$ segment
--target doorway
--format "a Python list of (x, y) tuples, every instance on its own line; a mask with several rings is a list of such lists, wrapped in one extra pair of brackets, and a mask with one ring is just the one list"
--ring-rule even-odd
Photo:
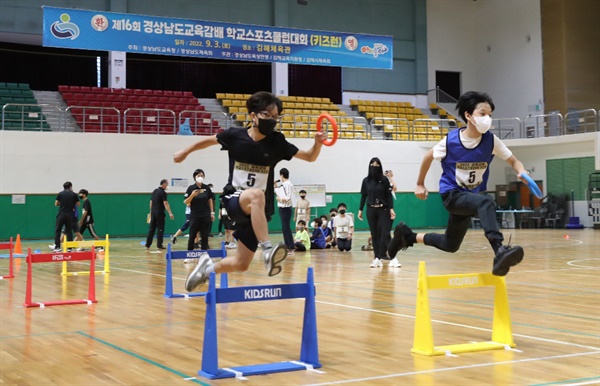
[[(441, 71), (436, 71), (436, 87), (455, 99), (458, 100), (461, 94), (461, 72)], [(444, 95), (439, 95), (440, 100), (437, 102), (454, 102), (452, 101), (447, 101), (443, 100)]]

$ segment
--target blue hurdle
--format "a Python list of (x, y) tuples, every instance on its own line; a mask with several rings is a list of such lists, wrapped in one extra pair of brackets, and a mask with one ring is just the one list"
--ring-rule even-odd
[[(317, 329), (316, 322), (315, 290), (313, 272), (313, 268), (309, 266), (306, 283), (226, 288), (216, 288), (214, 272), (210, 274), (210, 278), (208, 292), (205, 298), (206, 308), (205, 326), (202, 359), (202, 369), (198, 371), (198, 375), (211, 379), (217, 379), (248, 376), (300, 370), (311, 370), (322, 366), (319, 362)], [(299, 361), (290, 361), (226, 368), (218, 368), (218, 356), (216, 304), (254, 301), (292, 299), (293, 298), (305, 298), (305, 302), (301, 348)]]
[[(208, 253), (211, 258), (218, 257), (225, 258), (227, 254), (225, 246), (225, 242), (221, 242), (221, 249), (211, 250), (172, 251), (170, 242), (167, 247), (166, 260), (166, 272), (165, 291), (164, 298), (184, 298), (201, 296), (205, 296), (207, 292), (177, 293), (173, 292), (172, 261), (175, 260), (189, 258), (198, 258), (201, 253)], [(228, 288), (228, 277), (226, 272), (221, 275), (221, 288)]]

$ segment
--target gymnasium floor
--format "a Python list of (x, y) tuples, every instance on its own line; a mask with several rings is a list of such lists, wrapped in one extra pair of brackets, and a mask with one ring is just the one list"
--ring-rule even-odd
[[(95, 277), (98, 303), (91, 305), (69, 305), (39, 308), (24, 308), (27, 267), (23, 258), (16, 259), (16, 279), (0, 281), (0, 385), (237, 385), (314, 385), (335, 384), (380, 385), (580, 385), (600, 384), (600, 231), (512, 230), (512, 242), (525, 247), (525, 261), (510, 270), (507, 281), (515, 349), (465, 353), (455, 356), (426, 357), (412, 353), (419, 260), (426, 262), (428, 275), (491, 272), (492, 253), (480, 230), (470, 230), (460, 251), (450, 255), (421, 245), (399, 254), (403, 268), (368, 268), (373, 253), (359, 250), (366, 242), (367, 232), (358, 232), (351, 253), (328, 250), (297, 253), (287, 259), (281, 275), (269, 279), (257, 258), (245, 274), (229, 274), (229, 286), (305, 282), (308, 267), (314, 266), (320, 362), (320, 371), (299, 371), (249, 377), (244, 381), (235, 378), (213, 381), (195, 376), (201, 367), (205, 309), (204, 297), (165, 299), (165, 255), (145, 252), (138, 239), (111, 239), (111, 274)], [(304, 301), (297, 299), (217, 305), (219, 362), (220, 368), (299, 359)], [(430, 291), (431, 316), (435, 346), (491, 340), (494, 288)], [(60, 277), (60, 263), (34, 264), (33, 279), (33, 301), (86, 298), (88, 276)], [(183, 281), (192, 267), (174, 260), (174, 291), (183, 292)], [(48, 242), (23, 240), (23, 246), (48, 252)], [(0, 259), (0, 274), (6, 274), (9, 259)], [(69, 270), (86, 270), (86, 264), (72, 262)], [(184, 248), (184, 238), (175, 247)], [(219, 238), (211, 239), (214, 248)]]

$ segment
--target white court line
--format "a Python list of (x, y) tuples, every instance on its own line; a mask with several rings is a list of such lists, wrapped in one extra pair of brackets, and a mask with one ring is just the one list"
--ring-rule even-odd
[(561, 383), (555, 384), (558, 386), (579, 386), (595, 384), (599, 384), (600, 382), (600, 380), (592, 380), (590, 381), (578, 383)]
[[(335, 303), (320, 301), (316, 301), (316, 303), (326, 304), (336, 306), (364, 311), (366, 311), (394, 316), (398, 316), (411, 319), (415, 319), (415, 316), (411, 315), (397, 313), (366, 308), (346, 305)], [(517, 334), (512, 334), (515, 336), (528, 339), (541, 341), (549, 343), (553, 343), (575, 347), (593, 350), (600, 352), (600, 348), (598, 347), (589, 346), (549, 339), (541, 338), (527, 335)], [(462, 324), (433, 319), (430, 320), (433, 322), (470, 329), (482, 331), (491, 332), (491, 329), (478, 327)]]
[(531, 362), (549, 360), (573, 357), (600, 354), (600, 352), (584, 352), (586, 353), (581, 353), (560, 355), (534, 358), (523, 359), (499, 362), (492, 362), (470, 365), (452, 367), (428, 370), (392, 374), (370, 377), (350, 379), (348, 380), (311, 384), (306, 386), (315, 386), (339, 384), (371, 381), (392, 378), (435, 373), (476, 368), (510, 364)]

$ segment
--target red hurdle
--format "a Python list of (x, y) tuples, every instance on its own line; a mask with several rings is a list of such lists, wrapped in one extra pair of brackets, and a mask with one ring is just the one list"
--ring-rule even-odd
[[(24, 307), (42, 307), (58, 305), (75, 304), (89, 304), (96, 303), (95, 292), (95, 251), (93, 247), (91, 251), (79, 252), (61, 252), (57, 253), (31, 254), (31, 248), (28, 248), (27, 263), (28, 267), (27, 276), (26, 295)], [(32, 302), (32, 265), (35, 263), (42, 263), (70, 261), (85, 261), (90, 260), (88, 299), (63, 300), (43, 302)]]
[(11, 236), (9, 243), (0, 243), (0, 250), (6, 249), (9, 250), (9, 273), (8, 275), (0, 276), (0, 279), (10, 279), (14, 278), (14, 258), (13, 254), (14, 250), (13, 240)]

